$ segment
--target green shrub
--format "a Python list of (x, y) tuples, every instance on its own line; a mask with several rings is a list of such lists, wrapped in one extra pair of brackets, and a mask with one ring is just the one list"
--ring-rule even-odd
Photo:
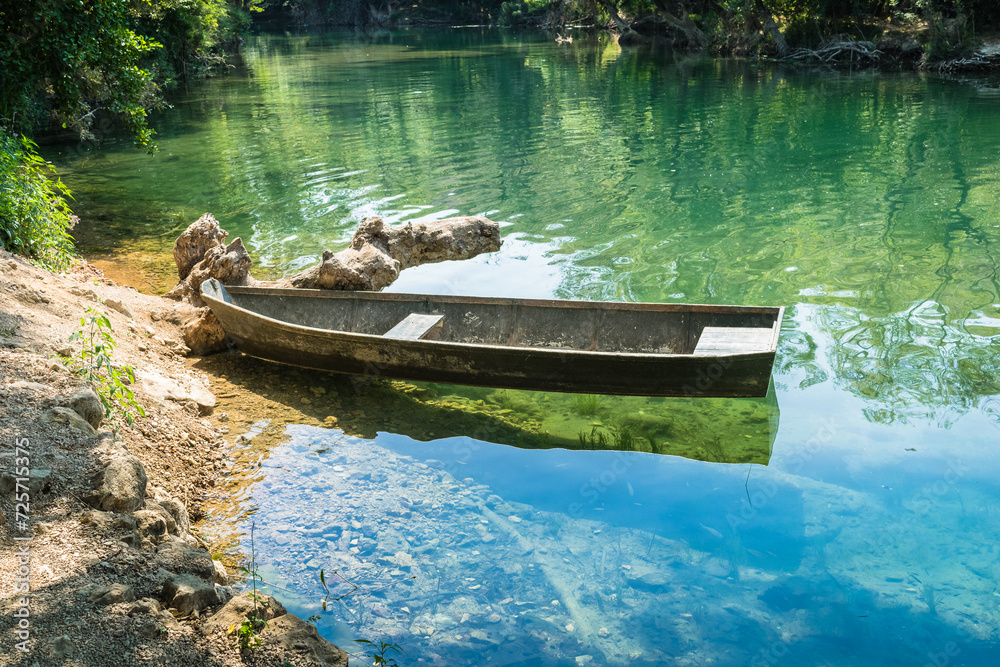
[(71, 197), (69, 189), (55, 176), (55, 169), (37, 154), (35, 144), (26, 138), (16, 139), (0, 129), (0, 244), (7, 250), (33, 259), (43, 266), (52, 270), (64, 270), (74, 255), (74, 245), (69, 232), (76, 220), (66, 202), (65, 197)]

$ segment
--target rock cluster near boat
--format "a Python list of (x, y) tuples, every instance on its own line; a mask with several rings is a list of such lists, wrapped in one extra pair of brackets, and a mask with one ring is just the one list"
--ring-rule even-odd
[(250, 285), (292, 288), (378, 291), (395, 281), (403, 269), (423, 264), (472, 258), (480, 254), (500, 250), (502, 240), (498, 223), (481, 216), (466, 216), (394, 226), (388, 225), (379, 216), (365, 218), (356, 231), (348, 248), (340, 252), (324, 251), (320, 263), (293, 276), (274, 282), (259, 282), (250, 275), (252, 260), (239, 237), (226, 245), (227, 234), (211, 214), (206, 213), (182, 233), (175, 243), (173, 253), (180, 281), (166, 296), (194, 306), (183, 323), (185, 343), (194, 354), (202, 355), (223, 349), (225, 345), (225, 332), (200, 297), (200, 286), (206, 279), (215, 278), (225, 285)]

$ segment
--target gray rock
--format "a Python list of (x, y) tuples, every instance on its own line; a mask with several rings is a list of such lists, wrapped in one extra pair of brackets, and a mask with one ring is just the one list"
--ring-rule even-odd
[(82, 515), (80, 522), (92, 526), (97, 532), (110, 532), (125, 531), (130, 532), (135, 530), (137, 526), (136, 521), (132, 516), (97, 510), (90, 510)]
[(147, 475), (140, 461), (132, 455), (120, 455), (111, 459), (110, 464), (93, 478), (92, 485), (95, 490), (85, 499), (89, 504), (98, 509), (124, 513), (133, 512), (144, 506), (147, 481)]
[(175, 498), (158, 499), (156, 501), (158, 505), (170, 515), (176, 526), (176, 530), (173, 534), (183, 535), (190, 532), (190, 520), (185, 506), (179, 499)]
[(100, 606), (104, 606), (121, 602), (126, 602), (133, 601), (135, 598), (132, 588), (123, 584), (117, 583), (107, 586), (103, 586), (96, 589), (90, 594), (90, 600)]
[[(244, 592), (230, 600), (201, 626), (201, 633), (208, 635), (218, 630), (228, 632), (230, 627), (237, 627), (255, 611), (255, 604), (249, 592)], [(258, 601), (256, 607), (256, 612), (259, 617), (267, 621), (287, 614), (285, 608), (271, 596), (258, 594)]]
[(196, 576), (188, 574), (177, 574), (168, 579), (164, 585), (161, 599), (165, 605), (176, 610), (180, 616), (188, 616), (195, 612), (199, 613), (212, 606), (221, 603), (215, 588), (214, 583), (210, 583)]
[(48, 642), (45, 646), (45, 653), (48, 658), (61, 661), (72, 657), (75, 649), (73, 644), (68, 635), (63, 635)]
[(163, 519), (166, 525), (166, 530), (169, 535), (178, 535), (178, 529), (176, 521), (173, 515), (158, 502), (150, 501), (147, 500), (144, 506), (143, 510), (153, 512), (159, 514)]
[(292, 662), (307, 662), (322, 667), (348, 667), (348, 657), (345, 651), (319, 636), (316, 626), (300, 619), (292, 614), (285, 614), (269, 621), (267, 625), (261, 633), (262, 640), (272, 640), (282, 648), (285, 656), (294, 656)]
[(167, 541), (157, 546), (155, 550), (155, 565), (159, 567), (174, 573), (194, 575), (207, 582), (216, 583), (216, 570), (214, 562), (208, 550), (193, 548), (184, 542), (176, 541)]
[(169, 536), (164, 512), (159, 512), (145, 509), (134, 512), (133, 515), (137, 524), (137, 532), (145, 542), (147, 539), (151, 544), (156, 545), (161, 543), (167, 540)]
[(104, 407), (96, 393), (89, 389), (84, 389), (60, 401), (62, 406), (70, 408), (91, 425), (95, 429), (99, 428), (105, 416), (105, 412)]
[[(51, 476), (51, 470), (47, 468), (32, 468), (29, 472), (29, 480), (28, 485), (29, 491), (32, 497), (50, 492)], [(8, 473), (0, 475), (0, 493), (8, 495), (14, 492), (17, 487), (17, 477)]]
[(27, 390), (36, 393), (45, 393), (49, 390), (47, 386), (39, 383), (27, 381), (16, 381), (3, 387), (4, 391), (8, 392), (13, 391), (20, 391)]
[(144, 598), (135, 602), (129, 610), (127, 615), (132, 616), (147, 614), (158, 614), (162, 609), (159, 602), (152, 598)]
[(95, 436), (97, 433), (96, 429), (87, 421), (73, 410), (65, 407), (54, 407), (42, 413), (40, 417), (40, 421), (45, 424), (56, 425), (65, 427), (87, 436)]

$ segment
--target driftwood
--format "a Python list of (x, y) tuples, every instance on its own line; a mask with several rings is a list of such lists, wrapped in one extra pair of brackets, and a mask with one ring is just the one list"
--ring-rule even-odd
[(852, 62), (860, 64), (866, 60), (871, 64), (878, 63), (882, 55), (881, 51), (877, 49), (874, 43), (862, 41), (843, 41), (828, 44), (816, 49), (799, 49), (786, 56), (790, 59), (807, 61), (825, 64)]
[(175, 243), (174, 256), (180, 281), (166, 296), (196, 306), (195, 315), (183, 323), (185, 343), (196, 354), (204, 354), (225, 348), (225, 334), (200, 297), (200, 285), (206, 280), (213, 277), (226, 285), (251, 285), (302, 288), (379, 291), (396, 280), (403, 269), (428, 263), (471, 258), (481, 253), (499, 251), (502, 241), (498, 224), (482, 216), (470, 216), (407, 224), (397, 227), (387, 225), (378, 215), (364, 219), (356, 231), (348, 248), (339, 252), (325, 251), (319, 264), (288, 278), (273, 282), (260, 282), (250, 275), (252, 260), (239, 237), (225, 245), (227, 234), (214, 217), (206, 213), (182, 233)]

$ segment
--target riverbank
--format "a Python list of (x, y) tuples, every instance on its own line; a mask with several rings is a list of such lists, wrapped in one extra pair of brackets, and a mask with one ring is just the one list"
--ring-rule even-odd
[[(230, 627), (246, 618), (247, 600), (199, 532), (202, 504), (230, 467), (227, 415), (217, 410), (212, 378), (188, 360), (180, 328), (184, 313), (171, 301), (116, 284), (85, 263), (66, 274), (54, 275), (0, 250), (0, 437), (3, 466), (0, 526), (3, 620), (0, 665), (244, 665)], [(108, 316), (116, 344), (114, 363), (136, 368), (134, 393), (146, 416), (112, 434), (96, 396), (54, 356), (78, 353), (80, 342), (67, 343), (88, 306)], [(287, 613), (275, 600), (263, 615), (279, 617), (263, 630), (254, 665), (346, 665), (346, 654), (318, 637), (315, 627)]]

